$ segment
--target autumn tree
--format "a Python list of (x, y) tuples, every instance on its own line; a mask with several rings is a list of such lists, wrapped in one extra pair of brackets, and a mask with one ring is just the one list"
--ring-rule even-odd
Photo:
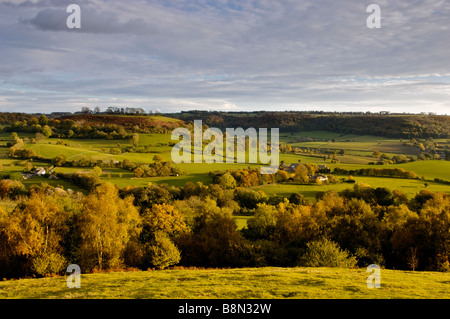
[(307, 242), (316, 238), (321, 234), (320, 224), (318, 222), (319, 220), (315, 218), (314, 213), (309, 206), (301, 206), (290, 203), (287, 201), (277, 205), (276, 219), (276, 224), (274, 234), (274, 238), (280, 242), (285, 244), (299, 247), (303, 245)]
[(384, 254), (386, 261), (386, 266), (391, 267), (395, 265), (400, 268), (406, 269), (408, 265), (407, 257), (412, 248), (416, 252), (414, 241), (414, 235), (413, 231), (417, 224), (419, 217), (417, 213), (410, 210), (407, 205), (403, 204), (396, 206), (389, 206), (382, 220), (382, 224), (384, 231)]
[(45, 126), (44, 125), (42, 129), (42, 133), (46, 138), (47, 136), (47, 138), (51, 136), (52, 134), (53, 133), (51, 128), (49, 127), (51, 126), (46, 125)]
[(289, 198), (289, 202), (293, 204), (306, 206), (308, 205), (308, 201), (303, 194), (299, 193), (292, 193)]
[(218, 207), (215, 201), (207, 198), (199, 205), (194, 208), (194, 215), (190, 227), (190, 231), (186, 233), (177, 240), (178, 245), (183, 253), (182, 258), (182, 264), (187, 265), (205, 266), (214, 267), (237, 266), (245, 265), (249, 262), (245, 242), (243, 237), (237, 230), (236, 222), (232, 215), (230, 210)]
[(353, 254), (357, 255), (361, 266), (367, 263), (375, 263), (380, 264), (384, 263), (381, 252), (381, 246), (380, 237), (382, 231), (381, 224), (378, 218), (378, 214), (373, 210), (369, 204), (362, 200), (354, 198), (346, 202), (344, 213), (330, 218), (327, 224), (327, 232), (331, 239), (339, 243), (342, 248), (348, 250)]
[(311, 241), (307, 243), (307, 247), (305, 252), (299, 259), (299, 265), (309, 267), (336, 267), (345, 268), (354, 267), (357, 262), (356, 258), (347, 251), (340, 248), (338, 243), (332, 241), (326, 238), (321, 238), (323, 239)]
[(151, 241), (155, 233), (159, 231), (164, 233), (172, 237), (176, 236), (185, 231), (187, 226), (185, 222), (184, 217), (174, 206), (166, 204), (156, 204), (149, 208), (145, 209), (142, 214), (143, 232), (142, 230), (141, 238), (144, 242)]
[(139, 234), (140, 217), (138, 211), (134, 206), (132, 197), (128, 197), (124, 199), (119, 198), (117, 188), (112, 184), (106, 183), (97, 187), (92, 193), (85, 197), (83, 204), (83, 208), (80, 219), (81, 242), (80, 253), (82, 268), (89, 269), (96, 267), (100, 269), (120, 267), (122, 264), (122, 254), (130, 238)]
[(255, 211), (254, 217), (249, 219), (247, 222), (247, 227), (243, 229), (243, 233), (245, 237), (252, 240), (263, 239), (270, 239), (274, 232), (277, 220), (276, 217), (277, 210), (274, 206), (263, 203), (258, 205)]
[(302, 183), (308, 183), (309, 181), (309, 176), (308, 168), (303, 164), (299, 164), (296, 168), (294, 172), (294, 181), (296, 181)]
[(134, 133), (132, 136), (132, 143), (134, 147), (137, 147), (139, 144), (139, 135), (138, 133)]
[(234, 177), (228, 172), (218, 176), (215, 182), (219, 185), (224, 189), (232, 189), (236, 188), (236, 181)]
[(181, 253), (174, 243), (165, 232), (157, 231), (154, 235), (154, 239), (146, 248), (146, 253), (150, 262), (152, 266), (158, 269), (163, 269), (176, 264), (180, 261), (181, 257)]
[(29, 199), (18, 205), (6, 221), (4, 228), (9, 242), (12, 248), (14, 254), (24, 256), (31, 262), (30, 269), (36, 273), (42, 275), (50, 273), (57, 273), (62, 270), (65, 265), (65, 260), (61, 254), (63, 249), (60, 244), (64, 237), (67, 231), (66, 223), (67, 213), (59, 208), (53, 196), (45, 195), (41, 193), (33, 193)]
[(420, 250), (419, 259), (420, 261), (420, 255), (428, 260), (428, 269), (431, 269), (439, 271), (450, 271), (450, 196), (442, 193), (435, 193), (432, 199), (427, 200), (423, 205), (419, 213), (419, 218), (422, 230), (421, 234), (426, 236), (424, 241), (418, 241), (418, 250)]

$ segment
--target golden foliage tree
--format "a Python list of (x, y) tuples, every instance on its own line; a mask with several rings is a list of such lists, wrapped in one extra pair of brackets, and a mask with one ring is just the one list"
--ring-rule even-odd
[(122, 264), (121, 257), (127, 243), (130, 238), (139, 234), (140, 230), (140, 217), (138, 212), (132, 203), (132, 198), (123, 200), (119, 198), (117, 188), (112, 184), (106, 183), (97, 187), (90, 195), (86, 196), (83, 202), (83, 209), (80, 220), (81, 239), (82, 243), (80, 248), (80, 252), (82, 267), (89, 269), (96, 267), (100, 269), (120, 267)]
[(59, 208), (55, 197), (38, 193), (33, 193), (29, 199), (18, 205), (5, 222), (4, 229), (9, 243), (12, 249), (14, 254), (24, 256), (31, 260), (33, 264), (35, 272), (42, 275), (53, 272), (59, 272), (64, 266), (64, 258), (60, 255), (62, 248), (60, 244), (67, 232), (67, 228), (66, 223), (67, 213)]

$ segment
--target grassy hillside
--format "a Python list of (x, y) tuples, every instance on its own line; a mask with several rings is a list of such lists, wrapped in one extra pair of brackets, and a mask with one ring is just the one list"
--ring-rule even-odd
[(267, 267), (263, 268), (188, 270), (175, 270), (99, 273), (81, 275), (81, 288), (68, 289), (65, 277), (59, 277), (36, 279), (28, 279), (0, 282), (0, 298), (87, 298), (91, 299), (102, 298), (182, 298), (245, 299), (258, 298), (271, 299), (284, 298), (307, 299), (332, 299), (336, 298), (349, 299), (372, 299), (381, 298), (385, 299), (410, 298), (431, 299), (450, 298), (450, 273), (400, 271), (381, 269), (381, 288), (367, 288), (367, 278), (370, 274), (364, 269), (314, 268), (285, 268)]

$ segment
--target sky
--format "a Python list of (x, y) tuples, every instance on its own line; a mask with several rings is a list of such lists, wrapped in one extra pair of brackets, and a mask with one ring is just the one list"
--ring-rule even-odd
[[(119, 1), (97, 0), (0, 0), (0, 111), (29, 113), (76, 112), (85, 107), (105, 109), (110, 106), (141, 107), (147, 111), (166, 113), (193, 110), (226, 111), (284, 111), (288, 110), (307, 111), (425, 113), (450, 114), (450, 0), (341, 0), (189, 0), (137, 0)], [(66, 21), (73, 12), (66, 9), (71, 3), (80, 6), (80, 28), (69, 28)], [(366, 10), (371, 3), (380, 7), (380, 28), (369, 28), (367, 22), (373, 13)]]

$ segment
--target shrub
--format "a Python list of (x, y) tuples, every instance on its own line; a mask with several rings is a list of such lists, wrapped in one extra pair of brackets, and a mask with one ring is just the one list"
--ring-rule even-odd
[(155, 240), (151, 244), (147, 246), (147, 252), (150, 263), (157, 269), (163, 269), (176, 264), (180, 261), (181, 257), (180, 251), (178, 249), (169, 237), (168, 235), (158, 230), (155, 234)]
[(308, 242), (306, 250), (304, 254), (300, 257), (299, 262), (299, 266), (314, 267), (336, 267), (345, 268), (354, 267), (357, 262), (356, 258), (352, 256), (346, 251), (341, 250), (338, 244), (324, 237), (323, 239), (315, 241)]
[(32, 261), (32, 269), (36, 274), (44, 276), (51, 274), (57, 274), (61, 272), (65, 267), (67, 263), (65, 258), (59, 254), (55, 253), (45, 254), (35, 257)]

